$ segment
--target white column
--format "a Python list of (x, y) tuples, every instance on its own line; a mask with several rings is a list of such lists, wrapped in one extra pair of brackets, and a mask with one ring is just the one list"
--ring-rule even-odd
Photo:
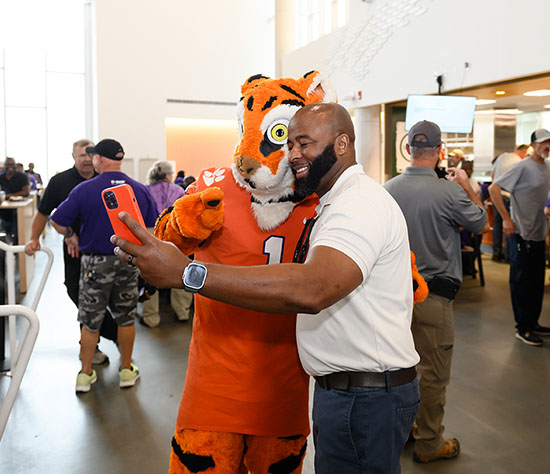
[(357, 162), (362, 165), (367, 175), (368, 175), (383, 185), (384, 169), (384, 163), (382, 151), (381, 115), (381, 106), (377, 105), (375, 106), (356, 108), (354, 117), (356, 136), (356, 142), (355, 146), (356, 150)]
[(276, 77), (283, 77), (283, 56), (287, 53), (296, 49), (296, 8), (294, 0), (275, 0), (275, 67)]

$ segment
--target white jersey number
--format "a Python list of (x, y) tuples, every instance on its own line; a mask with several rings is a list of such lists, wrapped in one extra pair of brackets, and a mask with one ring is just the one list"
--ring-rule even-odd
[(273, 235), (264, 240), (263, 250), (263, 254), (267, 256), (267, 264), (277, 264), (282, 263), (282, 259), (284, 246), (285, 237)]

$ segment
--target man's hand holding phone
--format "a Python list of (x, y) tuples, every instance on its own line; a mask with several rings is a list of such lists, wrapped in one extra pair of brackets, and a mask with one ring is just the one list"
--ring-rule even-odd
[(121, 185), (105, 189), (102, 193), (102, 199), (109, 217), (115, 235), (124, 239), (137, 245), (141, 245), (141, 243), (128, 228), (119, 218), (119, 214), (122, 210), (127, 213), (135, 219), (141, 226), (145, 228), (144, 221), (134, 193), (132, 187), (126, 183)]

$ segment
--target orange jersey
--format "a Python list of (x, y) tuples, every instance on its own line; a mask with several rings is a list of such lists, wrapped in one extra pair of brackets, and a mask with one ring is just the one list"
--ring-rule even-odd
[[(296, 314), (271, 314), (248, 310), (209, 299), (195, 294), (195, 314), (186, 380), (178, 416), (177, 429), (191, 428), (201, 430), (230, 432), (263, 436), (288, 436), (309, 433), (308, 408), (308, 378), (301, 366), (296, 345)], [(291, 262), (295, 247), (303, 228), (304, 220), (313, 216), (318, 199), (310, 199), (297, 205), (288, 220), (274, 230), (267, 232), (260, 230), (252, 214), (250, 194), (235, 182), (230, 168), (204, 170), (196, 183), (196, 190), (201, 191), (209, 186), (219, 186), (224, 193), (225, 211), (224, 225), (220, 231), (214, 232), (207, 242), (195, 255), (197, 261), (243, 266)]]

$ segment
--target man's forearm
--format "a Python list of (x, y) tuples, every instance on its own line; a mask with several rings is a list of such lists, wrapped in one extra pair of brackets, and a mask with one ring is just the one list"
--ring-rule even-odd
[(42, 233), (48, 221), (48, 216), (45, 215), (38, 211), (33, 219), (31, 227), (31, 233), (30, 240), (39, 240), (40, 236)]
[(498, 185), (493, 183), (489, 187), (489, 191), (491, 198), (493, 204), (503, 219), (503, 220), (507, 220), (511, 218), (504, 204), (502, 196), (502, 188)]
[(474, 192), (473, 188), (471, 187), (469, 183), (464, 183), (466, 184), (462, 184), (462, 186), (466, 193), (468, 198), (477, 205), (483, 208), (483, 203), (480, 198), (478, 194)]
[(52, 225), (57, 232), (62, 235), (66, 236), (69, 231), (70, 227), (61, 225), (56, 223), (55, 221), (51, 220)]
[(200, 291), (201, 295), (226, 303), (252, 310), (273, 313), (317, 313), (329, 304), (322, 302), (323, 289), (318, 287), (308, 271), (307, 265), (297, 264), (282, 264), (253, 267), (234, 267), (212, 264), (207, 264), (208, 274), (204, 288)]

